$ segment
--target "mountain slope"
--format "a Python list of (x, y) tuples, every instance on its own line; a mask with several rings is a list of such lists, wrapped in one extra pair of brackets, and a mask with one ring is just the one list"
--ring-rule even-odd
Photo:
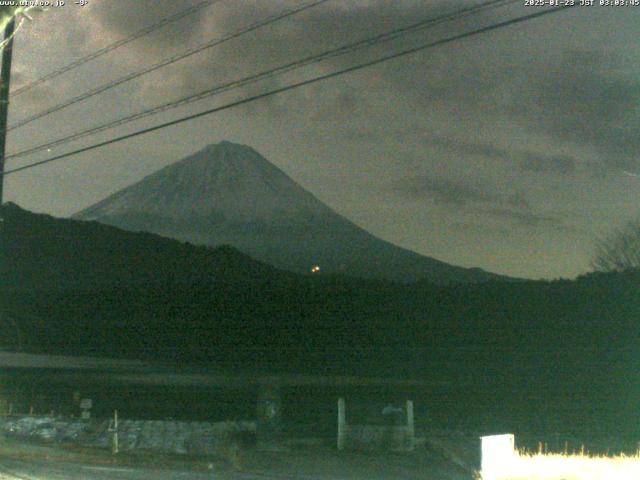
[(228, 244), (259, 260), (293, 272), (309, 272), (314, 265), (319, 265), (323, 273), (343, 273), (347, 275), (407, 282), (422, 279), (435, 283), (478, 282), (497, 277), (481, 270), (456, 267), (396, 246), (372, 235), (329, 208), (250, 147), (226, 142), (210, 146), (141, 180), (75, 215), (76, 219), (93, 220), (132, 231), (146, 231), (197, 244), (214, 246)]

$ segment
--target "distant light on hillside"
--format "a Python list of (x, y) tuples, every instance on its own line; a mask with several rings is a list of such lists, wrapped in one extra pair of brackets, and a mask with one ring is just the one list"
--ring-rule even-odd
[(313, 273), (317, 273), (321, 270), (320, 269), (319, 265), (315, 265), (311, 268), (311, 272)]

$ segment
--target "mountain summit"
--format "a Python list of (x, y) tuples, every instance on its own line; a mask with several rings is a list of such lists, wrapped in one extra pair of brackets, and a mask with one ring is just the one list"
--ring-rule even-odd
[(423, 279), (436, 283), (475, 282), (497, 277), (481, 270), (456, 267), (393, 245), (372, 235), (329, 208), (252, 148), (228, 142), (221, 141), (156, 172), (75, 215), (78, 220), (93, 220), (133, 231), (146, 231), (193, 243), (213, 246), (228, 244), (262, 261), (296, 272), (309, 272), (317, 266), (324, 273), (340, 273), (355, 276), (407, 282)]
[[(164, 222), (187, 223), (196, 231), (202, 231), (202, 226), (196, 220), (206, 220), (207, 224), (222, 222), (242, 224), (256, 222), (271, 223), (294, 217), (306, 217), (328, 213), (329, 209), (280, 170), (251, 148), (225, 141), (215, 145), (211, 145), (184, 159), (158, 171), (132, 186), (124, 189), (76, 215), (80, 219), (104, 221), (105, 217), (138, 216), (162, 217)], [(208, 229), (200, 233), (208, 233)]]

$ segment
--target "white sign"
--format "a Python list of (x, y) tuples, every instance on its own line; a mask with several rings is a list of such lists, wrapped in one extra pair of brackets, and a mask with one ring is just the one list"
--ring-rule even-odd
[(86, 399), (82, 399), (80, 403), (80, 407), (81, 409), (85, 409), (87, 410), (92, 408), (92, 399), (88, 399), (84, 398)]
[(481, 437), (482, 461), (481, 459), (482, 480), (493, 480), (504, 477), (505, 472), (509, 472), (510, 466), (515, 454), (515, 442), (513, 434), (495, 435)]

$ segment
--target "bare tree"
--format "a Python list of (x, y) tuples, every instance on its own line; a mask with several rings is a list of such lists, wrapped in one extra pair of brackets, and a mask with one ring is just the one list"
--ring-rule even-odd
[(593, 259), (591, 263), (592, 267), (597, 271), (622, 271), (634, 269), (640, 269), (640, 219), (616, 230), (610, 235), (599, 241), (596, 246)]

